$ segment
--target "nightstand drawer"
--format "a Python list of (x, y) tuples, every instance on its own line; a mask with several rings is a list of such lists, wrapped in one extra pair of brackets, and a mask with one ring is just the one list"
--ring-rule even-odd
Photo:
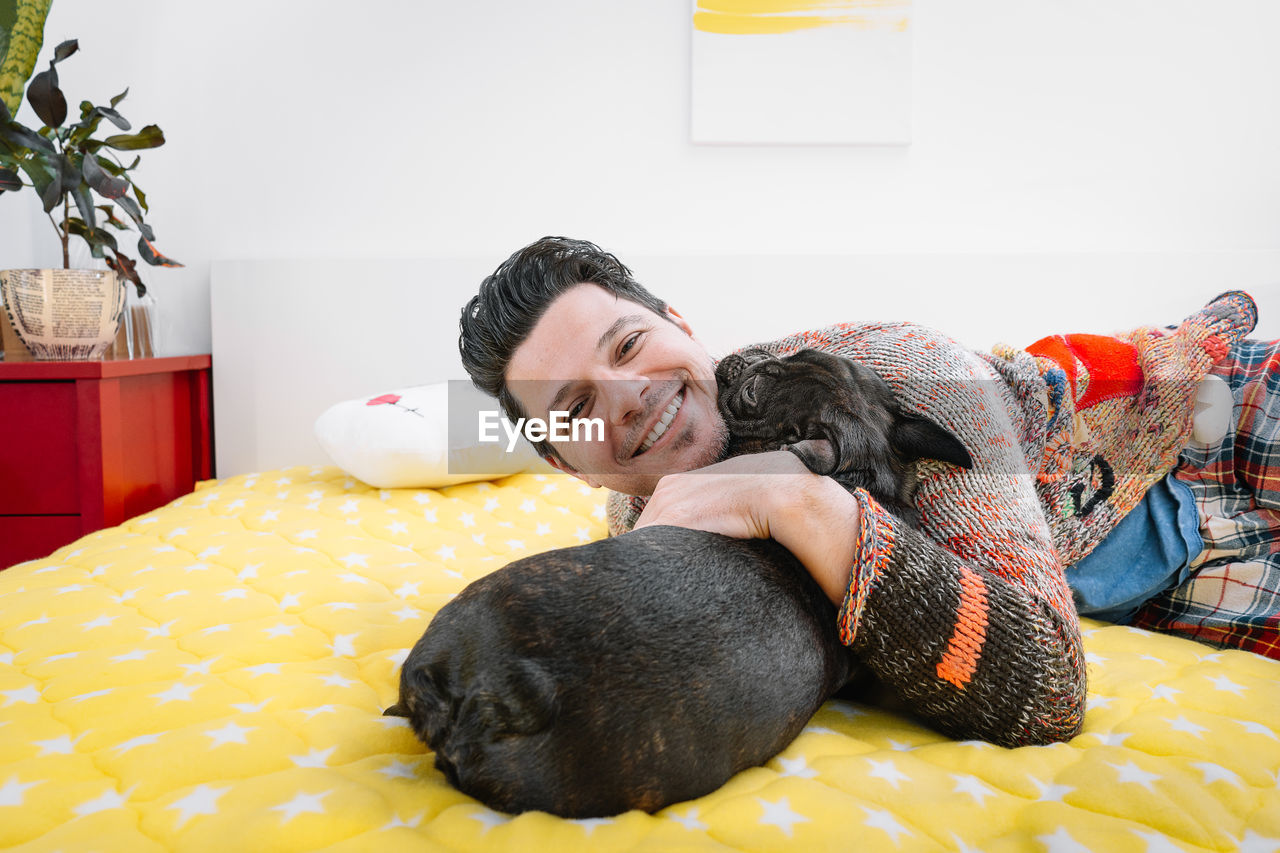
[(191, 492), (197, 481), (212, 477), (209, 355), (87, 361), (48, 361), (0, 360), (0, 568), (49, 552), (90, 532), (115, 525)]
[(75, 382), (7, 382), (0, 385), (0, 515), (80, 514), (78, 482), (79, 474), (77, 444), (77, 400)]

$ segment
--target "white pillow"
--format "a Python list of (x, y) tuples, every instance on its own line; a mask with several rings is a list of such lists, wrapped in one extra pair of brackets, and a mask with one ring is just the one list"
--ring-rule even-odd
[[(315, 435), (324, 450), (339, 468), (377, 488), (403, 488), (434, 487), (506, 476), (528, 470), (553, 471), (522, 436), (510, 453), (505, 434), (499, 442), (480, 443), (478, 421), (480, 410), (497, 411), (498, 403), (466, 382), (456, 381), (407, 388), (338, 403), (324, 412), (315, 422)], [(454, 424), (452, 445), (450, 439), (450, 421)]]

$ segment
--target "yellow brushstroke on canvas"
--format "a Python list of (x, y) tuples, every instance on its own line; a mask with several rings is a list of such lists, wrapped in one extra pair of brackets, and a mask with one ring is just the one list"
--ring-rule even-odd
[(835, 25), (869, 28), (888, 27), (900, 31), (906, 29), (907, 19), (895, 14), (892, 22), (883, 17), (884, 12), (909, 6), (911, 0), (698, 0), (693, 19), (695, 29), (703, 32), (723, 34), (775, 34)]

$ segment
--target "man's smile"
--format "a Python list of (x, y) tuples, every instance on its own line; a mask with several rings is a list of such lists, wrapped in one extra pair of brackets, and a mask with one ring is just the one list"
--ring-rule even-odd
[(647, 451), (668, 432), (685, 399), (685, 390), (683, 386), (677, 390), (675, 395), (661, 411), (657, 413), (657, 419), (634, 454), (633, 458), (641, 455)]

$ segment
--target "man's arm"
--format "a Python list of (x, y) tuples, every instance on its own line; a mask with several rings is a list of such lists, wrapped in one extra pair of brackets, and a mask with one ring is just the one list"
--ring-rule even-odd
[(1052, 590), (1042, 589), (1024, 569), (1024, 555), (1000, 554), (998, 565), (990, 570), (960, 558), (882, 509), (871, 496), (859, 491), (861, 530), (847, 595), (840, 610), (841, 636), (899, 695), (943, 732), (958, 738), (979, 738), (1010, 747), (1066, 740), (1079, 733), (1084, 714), (1085, 670), (1078, 621), (1073, 610), (1064, 613)]
[(659, 523), (705, 530), (739, 538), (773, 538), (797, 556), (834, 604), (840, 605), (848, 588), (858, 526), (859, 502), (832, 478), (813, 474), (789, 450), (740, 456), (694, 471), (664, 476), (634, 527), (638, 528)]
[[(850, 494), (829, 478), (810, 474), (793, 454), (781, 451), (736, 458), (702, 470), (664, 477), (635, 526), (673, 524), (742, 537), (772, 536), (796, 555), (840, 609), (841, 637), (922, 716), (946, 734), (1012, 746), (1059, 741), (1077, 734), (1083, 717), (1084, 674), (1078, 627), (1073, 615), (1064, 618), (1049, 602), (1053, 595), (1029, 585), (1025, 574), (1017, 582), (963, 560), (889, 514), (863, 490)], [(1005, 568), (1016, 575), (1017, 556)]]

